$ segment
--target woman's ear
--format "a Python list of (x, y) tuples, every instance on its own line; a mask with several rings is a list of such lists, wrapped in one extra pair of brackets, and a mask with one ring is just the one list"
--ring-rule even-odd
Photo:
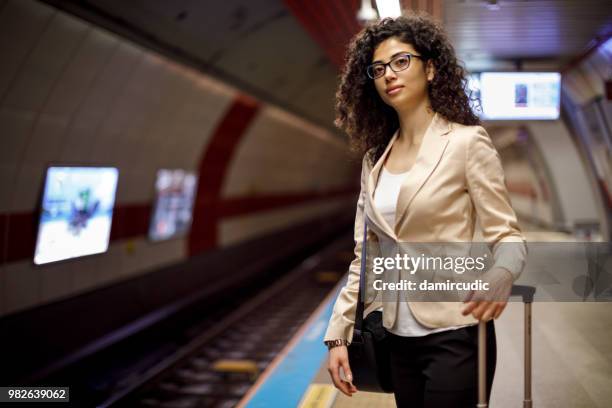
[(426, 71), (427, 81), (430, 82), (434, 79), (435, 75), (435, 67), (432, 60), (430, 59), (428, 59), (426, 65)]

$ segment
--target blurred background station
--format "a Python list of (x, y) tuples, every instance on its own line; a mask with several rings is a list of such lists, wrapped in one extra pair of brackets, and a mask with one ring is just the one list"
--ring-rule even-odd
[[(362, 159), (350, 152), (347, 136), (334, 127), (334, 99), (349, 40), (370, 21), (411, 11), (426, 11), (442, 23), (469, 75), (469, 91), (479, 99), (477, 110), (503, 161), (508, 192), (526, 238), (532, 242), (609, 242), (612, 235), (612, 3), (608, 0), (223, 0), (0, 0), (0, 387), (69, 387), (70, 407), (394, 407), (393, 395), (358, 392), (351, 399), (334, 389), (326, 369), (327, 350), (322, 341), (332, 307), (354, 255), (353, 231)], [(612, 398), (612, 309), (607, 302), (561, 303), (533, 304), (533, 400), (536, 407), (608, 407)], [(498, 362), (491, 402), (492, 407), (520, 406), (522, 399), (522, 336), (522, 305), (517, 301), (497, 320)]]

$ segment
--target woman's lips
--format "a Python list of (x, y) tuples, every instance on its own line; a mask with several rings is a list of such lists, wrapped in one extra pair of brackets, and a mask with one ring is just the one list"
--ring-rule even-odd
[(394, 95), (400, 92), (403, 87), (404, 86), (400, 86), (391, 89), (385, 92), (389, 95)]

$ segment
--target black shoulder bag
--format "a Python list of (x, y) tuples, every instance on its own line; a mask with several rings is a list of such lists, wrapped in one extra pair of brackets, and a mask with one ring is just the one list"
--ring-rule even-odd
[(352, 342), (348, 346), (349, 363), (353, 376), (353, 384), (360, 390), (371, 392), (380, 392), (389, 393), (393, 392), (391, 377), (390, 356), (388, 341), (382, 322), (382, 311), (376, 311), (369, 313), (363, 320), (364, 303), (362, 299), (362, 293), (365, 297), (366, 261), (367, 225), (364, 214), (364, 236), (362, 245), (359, 288), (358, 301)]

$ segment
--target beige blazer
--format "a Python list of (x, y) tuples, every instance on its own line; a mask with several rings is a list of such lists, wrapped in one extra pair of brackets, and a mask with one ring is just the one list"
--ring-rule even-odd
[[(482, 241), (488, 243), (493, 253), (495, 264), (510, 271), (516, 280), (524, 268), (526, 253), (525, 240), (518, 226), (516, 216), (510, 204), (499, 155), (484, 128), (480, 126), (466, 126), (447, 120), (436, 112), (425, 134), (413, 167), (402, 183), (396, 209), (396, 225), (389, 225), (374, 205), (374, 194), (379, 174), (386, 157), (398, 135), (396, 131), (379, 160), (372, 167), (365, 155), (362, 163), (361, 186), (354, 225), (355, 257), (349, 267), (347, 283), (341, 290), (336, 300), (324, 340), (343, 339), (351, 341), (358, 297), (364, 216), (368, 223), (368, 241), (391, 240), (397, 242), (473, 242), (478, 219)], [(426, 327), (433, 328), (478, 323), (471, 315), (462, 316), (461, 311), (465, 305), (461, 302), (409, 302), (407, 302), (416, 320)], [(395, 324), (397, 304), (393, 302), (382, 302), (367, 295), (364, 316), (383, 305), (383, 326), (390, 328)], [(516, 242), (503, 250), (500, 242)]]

